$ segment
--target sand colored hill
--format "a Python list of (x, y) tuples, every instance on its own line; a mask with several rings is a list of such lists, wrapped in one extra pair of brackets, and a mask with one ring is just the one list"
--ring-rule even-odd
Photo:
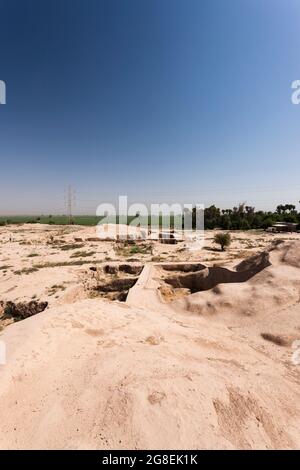
[[(131, 290), (127, 302), (111, 301), (104, 298), (85, 299), (77, 296), (67, 302), (60, 298), (41, 313), (6, 327), (0, 336), (7, 349), (7, 364), (0, 367), (0, 448), (117, 449), (168, 449), (172, 448), (209, 449), (294, 449), (300, 447), (300, 366), (292, 363), (293, 341), (300, 338), (300, 240), (287, 241), (255, 252), (254, 258), (240, 260), (231, 259), (222, 270), (213, 271), (213, 263), (205, 263), (198, 253), (199, 266), (180, 271), (163, 269), (158, 263), (146, 264), (139, 281)], [(197, 286), (203, 288), (203, 280), (195, 282), (198, 273), (199, 278), (207, 277), (215, 285), (203, 291), (191, 293)], [(173, 291), (187, 289), (177, 298), (165, 298), (161, 288), (167, 286)], [(186, 287), (182, 287), (182, 276), (191, 276)], [(178, 285), (167, 284), (171, 277), (177, 279)], [(67, 267), (81, 272), (89, 267)]]
[[(279, 309), (300, 305), (300, 242), (287, 242), (275, 245), (269, 250), (241, 262), (231, 270), (226, 268), (212, 267), (194, 274), (195, 282), (204, 284), (205, 292), (201, 291), (188, 296), (176, 302), (176, 307), (179, 306), (185, 310), (203, 315), (221, 315), (223, 320), (227, 319), (227, 315), (240, 318), (255, 317), (263, 317), (270, 312), (274, 313)], [(208, 291), (203, 280), (203, 273), (207, 283)]]
[(54, 309), (9, 327), (2, 336), (8, 347), (8, 363), (1, 372), (1, 425), (0, 448), (272, 448), (299, 448), (300, 437), (299, 374), (295, 367), (275, 357), (257, 341), (247, 341), (228, 328), (207, 323), (203, 318), (171, 317), (160, 312), (150, 312), (107, 303), (103, 301), (87, 300), (71, 306)]

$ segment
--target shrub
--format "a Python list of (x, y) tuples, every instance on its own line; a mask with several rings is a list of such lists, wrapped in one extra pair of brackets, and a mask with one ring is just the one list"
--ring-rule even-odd
[(278, 335), (274, 335), (269, 333), (261, 333), (262, 338), (268, 341), (272, 342), (277, 345), (281, 346), (285, 346), (287, 345), (287, 341), (285, 339)]
[(217, 233), (214, 238), (214, 242), (220, 245), (221, 246), (221, 250), (224, 251), (225, 249), (225, 247), (229, 247), (231, 243), (231, 237), (229, 233)]
[(274, 224), (274, 222), (271, 217), (267, 218), (263, 221), (261, 225), (264, 230), (265, 230), (270, 227)]

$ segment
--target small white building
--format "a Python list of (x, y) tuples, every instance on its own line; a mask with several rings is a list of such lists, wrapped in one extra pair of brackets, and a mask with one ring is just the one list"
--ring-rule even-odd
[(283, 222), (279, 222), (274, 224), (270, 227), (268, 227), (266, 231), (269, 232), (273, 233), (292, 232), (296, 232), (298, 224), (297, 223)]

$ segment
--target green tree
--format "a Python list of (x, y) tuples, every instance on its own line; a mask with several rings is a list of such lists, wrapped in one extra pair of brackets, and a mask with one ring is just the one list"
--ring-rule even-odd
[(217, 233), (214, 238), (214, 241), (215, 243), (220, 245), (221, 246), (221, 250), (224, 251), (226, 247), (229, 247), (231, 243), (231, 237), (229, 233)]

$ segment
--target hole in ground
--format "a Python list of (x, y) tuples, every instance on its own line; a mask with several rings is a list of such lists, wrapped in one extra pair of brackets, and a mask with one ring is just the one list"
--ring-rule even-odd
[(143, 265), (131, 264), (107, 264), (100, 268), (91, 267), (90, 272), (93, 280), (92, 284), (89, 288), (92, 296), (97, 295), (107, 298), (110, 300), (126, 301), (127, 296), (130, 288), (132, 288), (138, 280), (139, 276), (143, 269)]
[(12, 319), (15, 321), (19, 321), (42, 312), (47, 308), (49, 302), (37, 302), (39, 301), (21, 302), (17, 303), (10, 301), (5, 302), (0, 302), (0, 311), (2, 320), (8, 319)]
[(114, 300), (125, 301), (127, 297), (129, 289), (134, 286), (138, 279), (138, 276), (133, 278), (125, 278), (115, 279), (110, 282), (106, 283), (107, 284), (98, 285), (94, 290), (100, 293), (104, 294), (105, 297), (111, 299), (109, 300)]
[[(248, 259), (236, 266), (236, 271), (232, 271), (226, 268), (214, 266), (215, 267), (206, 267), (200, 264), (162, 266), (163, 270), (168, 271), (176, 271), (173, 276), (164, 277), (161, 292), (166, 300), (172, 300), (180, 296), (212, 289), (223, 283), (239, 283), (247, 281), (270, 265), (269, 254), (265, 252)], [(170, 291), (166, 286), (171, 286), (176, 292)], [(175, 290), (180, 290), (181, 295)]]
[(206, 268), (206, 266), (202, 264), (196, 263), (174, 263), (170, 264), (166, 264), (160, 265), (161, 268), (166, 271), (186, 272), (193, 272), (200, 271)]

